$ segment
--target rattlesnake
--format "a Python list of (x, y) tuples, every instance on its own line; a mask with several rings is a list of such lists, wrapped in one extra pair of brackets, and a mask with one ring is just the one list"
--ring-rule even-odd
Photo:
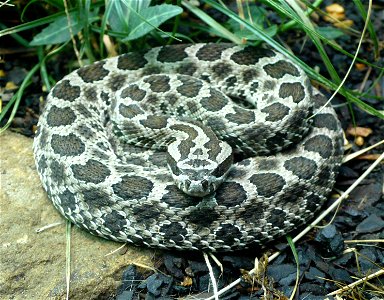
[(243, 249), (265, 243), (291, 231), (311, 218), (322, 205), (333, 186), (342, 155), (342, 137), (340, 124), (333, 109), (329, 105), (320, 110), (326, 100), (310, 83), (304, 72), (284, 56), (270, 49), (224, 44), (202, 44), (165, 46), (151, 49), (145, 52), (133, 52), (97, 62), (74, 71), (59, 81), (49, 94), (44, 111), (40, 118), (34, 144), (36, 165), (44, 188), (56, 208), (69, 220), (93, 234), (112, 240), (165, 249), (224, 251)]

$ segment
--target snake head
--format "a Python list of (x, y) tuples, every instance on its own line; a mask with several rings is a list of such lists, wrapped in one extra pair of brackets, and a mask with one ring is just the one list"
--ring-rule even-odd
[(180, 190), (191, 196), (199, 197), (203, 197), (214, 192), (225, 179), (233, 162), (232, 148), (227, 143), (221, 142), (220, 146), (225, 150), (214, 158), (215, 159), (191, 157), (190, 155), (186, 158), (182, 160), (176, 161), (174, 157), (168, 153), (167, 158), (169, 167), (176, 184)]

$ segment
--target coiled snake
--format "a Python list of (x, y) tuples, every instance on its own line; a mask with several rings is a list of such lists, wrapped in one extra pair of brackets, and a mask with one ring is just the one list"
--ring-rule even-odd
[(227, 251), (247, 248), (257, 244), (265, 243), (291, 231), (311, 218), (322, 205), (333, 186), (342, 155), (342, 137), (340, 124), (331, 106), (318, 110), (327, 101), (311, 84), (303, 71), (285, 57), (269, 49), (229, 44), (196, 44), (166, 46), (139, 53), (134, 52), (97, 62), (74, 71), (59, 81), (49, 94), (44, 112), (40, 118), (34, 144), (34, 155), (43, 186), (54, 205), (66, 218), (95, 235), (114, 240), (152, 247), (191, 250)]

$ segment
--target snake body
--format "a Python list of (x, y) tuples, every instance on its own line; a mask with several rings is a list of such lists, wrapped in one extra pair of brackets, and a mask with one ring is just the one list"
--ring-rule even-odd
[(97, 62), (74, 71), (57, 83), (48, 96), (46, 106), (40, 118), (34, 144), (34, 153), (38, 172), (49, 198), (62, 215), (75, 224), (93, 234), (112, 240), (165, 249), (227, 251), (242, 249), (265, 243), (289, 232), (309, 220), (325, 201), (334, 184), (343, 151), (341, 127), (334, 111), (329, 105), (320, 109), (327, 101), (310, 83), (304, 71), (280, 54), (268, 49), (228, 44), (196, 44), (158, 47), (139, 53), (134, 52)]

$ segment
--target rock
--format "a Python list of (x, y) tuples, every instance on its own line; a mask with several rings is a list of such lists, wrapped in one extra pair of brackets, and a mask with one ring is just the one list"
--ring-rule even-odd
[[(0, 168), (2, 190), (0, 197), (1, 216), (0, 221), (0, 294), (2, 299), (65, 299), (66, 287), (65, 275), (66, 251), (66, 237), (64, 220), (48, 199), (42, 187), (36, 171), (32, 151), (32, 139), (8, 131), (0, 136), (1, 163)], [(116, 278), (121, 278), (122, 271), (127, 264), (134, 262), (152, 266), (152, 250), (129, 247), (125, 255), (113, 254), (107, 255), (121, 246), (121, 244), (93, 236), (74, 226), (71, 231), (71, 270), (70, 299), (96, 299), (106, 295), (114, 295), (116, 288)], [(62, 224), (37, 234), (36, 229), (61, 221)]]
[(315, 267), (310, 267), (310, 269), (306, 272), (305, 273), (305, 278), (312, 281), (321, 281), (324, 279), (320, 279), (326, 277), (325, 273), (321, 272), (320, 270)]
[(146, 287), (149, 295), (146, 295), (151, 297), (152, 296), (157, 297), (162, 296), (161, 300), (162, 299), (167, 295), (172, 287), (173, 281), (172, 277), (159, 273), (157, 273), (150, 276), (146, 279)]
[(179, 257), (170, 253), (165, 253), (163, 257), (164, 259), (164, 264), (167, 269), (173, 277), (175, 277), (179, 279), (182, 279), (184, 276), (184, 274), (181, 268), (185, 262), (183, 258), (181, 257)]
[(279, 265), (271, 265), (269, 266), (267, 271), (267, 275), (270, 276), (277, 282), (283, 286), (287, 286), (295, 282), (296, 278), (296, 266), (292, 264), (281, 264)]
[(341, 255), (344, 249), (344, 241), (341, 234), (332, 223), (319, 231), (316, 236), (315, 239), (319, 246), (319, 250), (321, 250), (325, 256), (336, 256), (336, 257)]
[(356, 231), (360, 233), (366, 233), (375, 232), (381, 230), (383, 230), (384, 226), (384, 222), (381, 218), (374, 214), (372, 214), (361, 222), (356, 228)]

